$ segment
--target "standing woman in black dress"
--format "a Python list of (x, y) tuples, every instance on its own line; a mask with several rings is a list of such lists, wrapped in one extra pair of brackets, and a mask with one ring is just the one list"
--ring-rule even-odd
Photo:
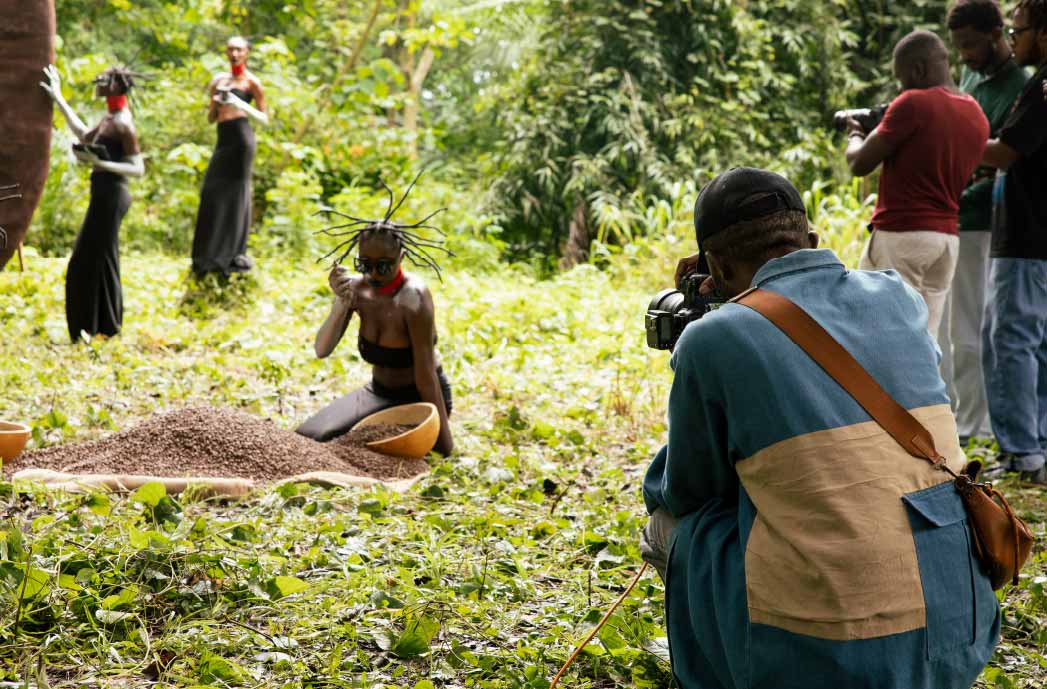
[[(208, 86), (209, 98), (208, 122), (218, 122), (217, 144), (205, 175), (196, 222), (192, 250), (192, 268), (195, 274), (245, 272), (251, 269), (252, 263), (246, 254), (248, 235), (250, 229), (252, 189), (251, 178), (256, 143), (249, 117), (268, 124), (264, 96), (260, 81), (245, 68), (249, 49), (246, 39), (238, 36), (228, 40), (226, 51), (230, 64), (230, 72), (216, 75)], [(249, 104), (254, 100), (256, 107)]]
[(79, 163), (92, 166), (90, 203), (72, 252), (66, 275), (66, 311), (69, 334), (75, 344), (85, 335), (116, 335), (121, 328), (123, 311), (119, 258), (119, 228), (131, 202), (126, 178), (143, 176), (144, 166), (130, 110), (127, 101), (127, 94), (134, 84), (133, 74), (126, 69), (110, 68), (94, 79), (95, 95), (107, 99), (108, 112), (93, 129), (89, 129), (62, 96), (58, 70), (52, 64), (44, 69), (45, 81), (40, 84), (53, 99), (79, 143), (74, 146), (74, 153)]

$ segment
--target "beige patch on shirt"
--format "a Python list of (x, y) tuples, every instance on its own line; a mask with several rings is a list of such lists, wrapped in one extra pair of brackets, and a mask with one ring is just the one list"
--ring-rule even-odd
[[(949, 476), (905, 452), (876, 422), (869, 422), (794, 437), (771, 446), (736, 464), (741, 481), (758, 512), (747, 545), (745, 563), (750, 621), (829, 640), (868, 639), (925, 627), (925, 605), (914, 541), (902, 496), (949, 480)], [(949, 460), (949, 467), (958, 472), (966, 461), (958, 442), (954, 418), (948, 404), (909, 410), (933, 434), (938, 450)]]

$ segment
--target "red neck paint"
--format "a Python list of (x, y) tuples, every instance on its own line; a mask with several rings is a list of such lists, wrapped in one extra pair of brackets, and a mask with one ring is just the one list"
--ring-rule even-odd
[(405, 277), (401, 267), (396, 276), (387, 284), (375, 289), (379, 294), (386, 295), (393, 294), (398, 291), (405, 281)]
[(242, 63), (236, 64), (231, 63), (231, 72), (234, 77), (239, 76), (243, 74), (246, 68), (246, 63)]
[(126, 95), (117, 95), (115, 96), (106, 96), (108, 111), (111, 113), (127, 108), (128, 100)]

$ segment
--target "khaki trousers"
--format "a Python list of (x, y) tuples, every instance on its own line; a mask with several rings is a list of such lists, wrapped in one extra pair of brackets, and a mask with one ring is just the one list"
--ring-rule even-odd
[(930, 231), (915, 231), (893, 232), (873, 230), (866, 244), (858, 267), (863, 270), (883, 270), (892, 269), (898, 272), (902, 279), (922, 296), (928, 307), (928, 331), (936, 340), (944, 312), (946, 301), (957, 265), (960, 241), (958, 236)]
[(942, 351), (941, 371), (954, 407), (958, 431), (961, 439), (990, 436), (991, 432), (982, 363), (982, 333), (990, 260), (991, 233), (986, 231), (966, 231), (960, 233), (960, 245), (958, 263), (939, 332), (938, 340)]

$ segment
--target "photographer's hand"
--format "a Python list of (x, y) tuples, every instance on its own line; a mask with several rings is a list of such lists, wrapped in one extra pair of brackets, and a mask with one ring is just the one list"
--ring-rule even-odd
[(681, 288), (682, 277), (696, 270), (699, 262), (699, 253), (694, 254), (679, 260), (676, 270), (674, 282), (678, 290)]
[(717, 291), (717, 286), (713, 278), (709, 275), (702, 283), (699, 287), (699, 294), (703, 296), (707, 296)]
[(882, 133), (880, 125), (867, 134), (854, 118), (847, 118), (847, 146), (845, 150), (845, 158), (852, 173), (858, 177), (863, 177), (871, 173), (884, 161), (893, 155), (897, 147), (897, 143)]
[(866, 138), (867, 134), (861, 124), (857, 120), (852, 117), (848, 117), (846, 121), (847, 136), (849, 140), (852, 137), (860, 138), (864, 140)]

